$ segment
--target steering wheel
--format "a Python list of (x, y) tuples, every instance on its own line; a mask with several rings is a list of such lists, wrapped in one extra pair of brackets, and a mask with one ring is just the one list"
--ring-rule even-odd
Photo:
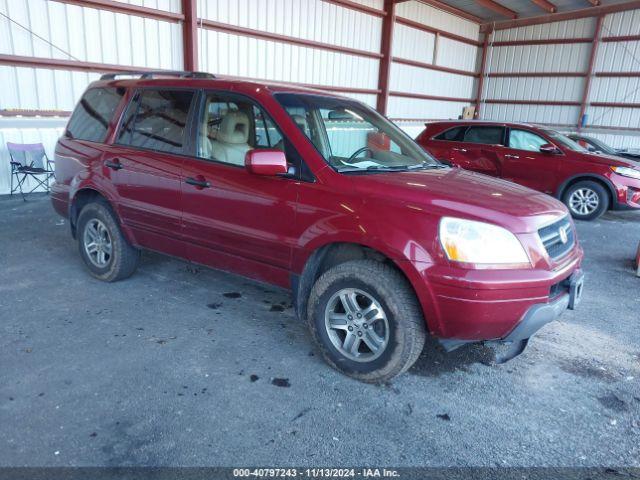
[(359, 149), (355, 152), (348, 158), (347, 163), (352, 163), (352, 161), (362, 153), (368, 151), (373, 154), (376, 153), (370, 148), (365, 146)]

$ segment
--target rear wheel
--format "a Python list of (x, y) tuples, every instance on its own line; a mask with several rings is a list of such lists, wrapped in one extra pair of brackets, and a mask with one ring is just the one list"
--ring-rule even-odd
[(584, 180), (576, 183), (568, 188), (563, 197), (563, 201), (568, 208), (573, 217), (580, 220), (593, 220), (599, 217), (607, 211), (609, 207), (609, 197), (605, 188), (600, 183), (589, 180)]
[(129, 277), (137, 267), (140, 255), (139, 251), (130, 245), (124, 237), (120, 229), (115, 216), (107, 202), (98, 201), (87, 204), (80, 212), (77, 223), (77, 237), (80, 254), (92, 275), (101, 280), (109, 282), (117, 281)]
[(421, 309), (411, 287), (402, 275), (390, 266), (371, 260), (356, 260), (337, 265), (323, 274), (312, 288), (308, 304), (308, 316), (309, 327), (326, 361), (341, 372), (364, 382), (375, 383), (387, 381), (411, 367), (421, 353), (425, 341), (426, 331)]

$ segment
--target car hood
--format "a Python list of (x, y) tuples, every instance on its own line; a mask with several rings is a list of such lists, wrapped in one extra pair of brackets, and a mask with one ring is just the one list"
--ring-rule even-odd
[(439, 215), (448, 215), (493, 223), (504, 227), (515, 233), (527, 233), (537, 231), (541, 226), (546, 225), (567, 214), (567, 209), (562, 203), (550, 196), (513, 183), (458, 168), (439, 169), (404, 172), (390, 172), (362, 175), (352, 175), (356, 190), (364, 197), (365, 202), (379, 200), (399, 203), (410, 208), (418, 207), (428, 213)]
[(607, 166), (620, 166), (634, 168), (638, 168), (638, 162), (630, 159), (624, 158), (620, 156), (609, 155), (600, 153), (590, 152), (579, 152), (580, 158), (596, 164)]

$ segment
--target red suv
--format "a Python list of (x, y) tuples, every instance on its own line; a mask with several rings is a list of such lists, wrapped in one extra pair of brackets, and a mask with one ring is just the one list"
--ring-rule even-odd
[(90, 274), (102, 280), (113, 281), (129, 277), (138, 265), (140, 248), (154, 250), (293, 290), (295, 310), (307, 323), (326, 361), (341, 371), (363, 381), (382, 382), (408, 369), (420, 355), (427, 330), (449, 350), (468, 342), (493, 341), (511, 344), (500, 361), (521, 353), (532, 334), (580, 300), (583, 278), (580, 266), (582, 255), (567, 208), (553, 198), (507, 182), (443, 165), (432, 158), (391, 122), (358, 101), (304, 88), (216, 78), (208, 74), (177, 72), (121, 78), (109, 74), (90, 85), (77, 106), (55, 151), (56, 168), (51, 200), (57, 212), (70, 219), (71, 230)]
[(419, 144), (438, 159), (462, 168), (505, 179), (551, 195), (562, 200), (576, 219), (592, 220), (597, 218), (609, 209), (640, 208), (640, 167), (637, 163), (617, 157), (590, 152), (571, 139), (555, 131), (540, 126), (518, 123), (502, 123), (471, 121), (428, 122), (426, 129), (415, 139)]

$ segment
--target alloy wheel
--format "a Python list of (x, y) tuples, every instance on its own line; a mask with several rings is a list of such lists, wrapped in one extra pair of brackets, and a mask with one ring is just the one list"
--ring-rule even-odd
[(389, 324), (386, 314), (379, 301), (373, 296), (361, 290), (350, 288), (338, 290), (330, 299), (325, 310), (325, 323), (326, 331), (332, 344), (343, 356), (358, 362), (371, 362), (383, 354), (389, 342)]
[(572, 193), (569, 199), (569, 205), (573, 213), (580, 215), (590, 215), (598, 209), (600, 203), (600, 199), (597, 193), (593, 189), (583, 187), (576, 190)]
[(111, 237), (107, 228), (103, 222), (97, 218), (93, 218), (87, 222), (84, 230), (83, 243), (85, 251), (90, 261), (98, 268), (103, 268), (108, 264), (112, 257), (113, 247)]

